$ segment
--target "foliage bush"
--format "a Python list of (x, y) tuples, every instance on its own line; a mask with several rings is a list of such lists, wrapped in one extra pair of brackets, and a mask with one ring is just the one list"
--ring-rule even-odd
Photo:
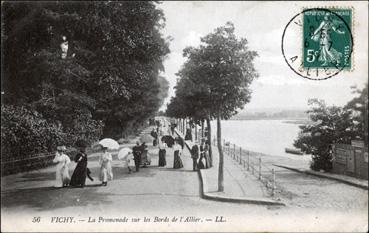
[(63, 129), (61, 125), (56, 123), (51, 123), (43, 118), (41, 114), (36, 111), (32, 111), (23, 106), (21, 107), (9, 105), (3, 105), (1, 108), (1, 122), (2, 160), (6, 161), (15, 159), (28, 158), (40, 153), (50, 152), (54, 152), (57, 146), (63, 144), (69, 147), (73, 147), (75, 142), (79, 139), (85, 139), (88, 143), (98, 139), (101, 135), (103, 126), (102, 123), (95, 121), (85, 116), (80, 116), (79, 119), (75, 119), (75, 128)]
[(359, 94), (350, 101), (343, 107), (331, 106), (327, 106), (323, 100), (311, 99), (308, 103), (311, 108), (307, 112), (312, 123), (300, 126), (301, 131), (294, 143), (295, 147), (299, 148), (304, 152), (312, 155), (312, 162), (310, 166), (312, 170), (323, 170), (328, 171), (332, 169), (332, 154), (331, 145), (335, 143), (351, 144), (351, 140), (362, 140), (367, 141), (367, 125), (367, 120), (368, 112), (367, 108), (368, 104), (368, 88), (367, 85), (361, 90), (354, 88), (354, 93)]
[(311, 169), (316, 170), (321, 170), (330, 171), (332, 168), (332, 164), (331, 143), (342, 143), (349, 144), (354, 137), (353, 125), (350, 119), (350, 113), (346, 111), (341, 107), (333, 106), (327, 106), (324, 101), (316, 99), (312, 99), (308, 101), (311, 109), (307, 112), (313, 124), (304, 125), (300, 126), (301, 131), (300, 132), (298, 138), (294, 143), (295, 147), (299, 148), (304, 152), (312, 155)]
[(58, 144), (64, 143), (66, 135), (56, 124), (47, 122), (38, 112), (28, 110), (26, 107), (17, 107), (9, 105), (10, 106), (3, 105), (1, 108), (1, 123), (2, 160), (5, 160), (29, 157), (35, 154), (52, 151), (54, 150)]

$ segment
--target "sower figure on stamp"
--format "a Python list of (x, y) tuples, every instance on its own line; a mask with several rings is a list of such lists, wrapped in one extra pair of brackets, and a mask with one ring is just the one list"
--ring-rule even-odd
[(323, 62), (322, 66), (325, 66), (336, 63), (338, 64), (341, 62), (342, 54), (342, 53), (336, 50), (332, 45), (333, 43), (331, 37), (332, 32), (335, 32), (339, 34), (345, 34), (345, 32), (338, 29), (337, 22), (335, 22), (332, 18), (332, 17), (331, 13), (327, 12), (324, 17), (324, 19), (319, 26), (314, 32), (311, 38), (315, 41), (319, 41), (320, 39), (320, 52), (319, 61)]
[(136, 172), (140, 171), (139, 170), (140, 165), (141, 161), (141, 155), (142, 151), (139, 141), (137, 141), (136, 143), (136, 147), (135, 145), (132, 150), (133, 150), (134, 162), (135, 162)]

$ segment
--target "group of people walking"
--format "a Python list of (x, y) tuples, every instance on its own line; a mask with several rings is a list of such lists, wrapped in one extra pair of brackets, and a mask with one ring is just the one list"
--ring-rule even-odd
[[(86, 177), (93, 181), (95, 180), (91, 176), (91, 170), (87, 167), (88, 161), (86, 151), (87, 146), (87, 142), (79, 139), (76, 144), (78, 151), (74, 159), (76, 166), (73, 173), (71, 177), (69, 175), (69, 165), (71, 161), (68, 155), (66, 155), (66, 146), (58, 146), (57, 151), (53, 160), (54, 163), (57, 163), (56, 170), (56, 174), (55, 187), (65, 187), (70, 186), (84, 188), (86, 181)], [(106, 147), (102, 147), (102, 153), (99, 158), (100, 170), (100, 178), (103, 186), (107, 186), (107, 181), (113, 179), (113, 175), (111, 163), (112, 161), (112, 155), (108, 151)]]
[(160, 123), (155, 130), (155, 128), (153, 128), (150, 134), (153, 138), (153, 146), (159, 148), (158, 157), (159, 155), (158, 165), (159, 167), (163, 167), (167, 165), (166, 160), (166, 150), (168, 146), (173, 148), (174, 163), (173, 166), (174, 169), (182, 168), (183, 167), (183, 163), (181, 159), (182, 152), (183, 146), (181, 142), (180, 138), (175, 138), (174, 141), (172, 136), (168, 135), (164, 137), (160, 137), (163, 133), (162, 128), (161, 130), (162, 125)]
[[(138, 172), (141, 165), (142, 164), (145, 168), (148, 163), (148, 157), (147, 152), (148, 154), (147, 147), (147, 146), (144, 141), (140, 146), (140, 142), (138, 140), (132, 150), (133, 152), (133, 158), (136, 170), (136, 172)], [(131, 170), (128, 162), (128, 168), (129, 172)]]
[[(206, 169), (210, 167), (209, 145), (204, 138), (202, 139), (200, 145), (194, 144), (191, 149), (191, 157), (193, 161), (193, 170), (195, 171), (199, 169)], [(153, 146), (158, 146), (159, 150), (158, 156), (159, 154), (158, 166), (161, 167), (166, 166), (166, 157), (165, 159), (166, 154), (167, 142), (165, 142), (165, 136), (158, 140), (158, 136), (153, 129), (151, 133), (153, 137)], [(177, 169), (183, 167), (183, 163), (181, 158), (184, 145), (184, 143), (182, 139), (178, 137), (174, 139), (173, 150), (174, 161), (173, 168)]]
[(210, 166), (209, 146), (210, 147), (208, 143), (207, 143), (205, 139), (202, 139), (199, 147), (196, 143), (192, 146), (191, 151), (191, 157), (193, 161), (193, 171), (195, 171), (199, 169), (205, 169), (210, 168), (211, 164)]
[[(159, 141), (159, 137), (154, 137), (153, 144), (154, 147), (158, 146), (158, 166), (160, 167), (164, 167), (167, 165), (166, 158), (166, 154), (168, 146), (168, 144), (165, 137), (161, 137)], [(182, 150), (183, 148), (180, 144), (180, 140), (179, 138), (175, 138), (173, 142), (173, 144), (169, 143), (171, 146), (173, 150), (173, 154), (174, 158), (173, 167), (175, 169), (181, 168), (183, 167), (183, 163), (181, 158), (182, 154)]]
[[(66, 155), (66, 146), (58, 146), (53, 162), (57, 163), (56, 170), (56, 176), (55, 187), (65, 187), (70, 186), (84, 188), (87, 178), (94, 182), (94, 180), (91, 176), (91, 170), (87, 167), (88, 161), (86, 152), (87, 144), (84, 140), (79, 140), (76, 144), (78, 151), (74, 159), (76, 166), (70, 178), (69, 173), (69, 165), (71, 161), (68, 155)], [(160, 137), (157, 132), (150, 134), (154, 137), (153, 146), (158, 148), (158, 166), (163, 167), (167, 166), (166, 156), (168, 147), (172, 147), (173, 153), (173, 168), (176, 169), (183, 168), (182, 155), (184, 144), (183, 139), (176, 137), (174, 141), (168, 144), (166, 136)], [(129, 173), (131, 173), (130, 162), (133, 160), (136, 172), (139, 172), (140, 166), (147, 166), (148, 152), (145, 142), (141, 144), (137, 141), (131, 152), (124, 159), (125, 167), (127, 167)], [(193, 170), (210, 168), (209, 146), (203, 138), (200, 145), (194, 144), (191, 149), (191, 157), (193, 161)], [(102, 183), (103, 186), (107, 186), (108, 181), (113, 179), (112, 161), (113, 161), (112, 155), (106, 147), (102, 147), (102, 152), (99, 157), (100, 170), (99, 179)]]
[[(158, 166), (161, 167), (166, 166), (166, 161), (165, 157), (166, 153), (166, 148), (168, 145), (173, 148), (173, 152), (174, 160), (173, 168), (183, 168), (183, 163), (181, 158), (182, 154), (182, 151), (184, 147), (184, 143), (183, 139), (178, 137), (174, 139), (174, 142), (170, 142), (170, 138), (174, 137), (174, 130), (176, 126), (175, 124), (170, 124), (170, 132), (168, 129), (169, 136), (163, 136), (159, 141), (158, 127), (157, 129), (153, 128), (150, 134), (153, 138), (153, 146), (158, 146), (159, 150), (159, 157)], [(206, 169), (211, 167), (209, 152), (210, 147), (207, 141), (203, 138), (200, 144), (196, 143), (193, 145), (190, 151), (191, 153), (191, 157), (193, 161), (193, 170), (196, 171), (199, 169)], [(192, 134), (190, 138), (188, 136), (191, 131), (187, 129), (185, 140), (192, 140)]]

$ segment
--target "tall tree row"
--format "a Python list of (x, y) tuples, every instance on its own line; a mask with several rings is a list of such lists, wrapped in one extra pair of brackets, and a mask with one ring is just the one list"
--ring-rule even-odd
[(234, 33), (235, 29), (234, 25), (228, 21), (225, 26), (219, 27), (212, 32), (201, 39), (201, 44), (198, 48), (190, 47), (184, 49), (184, 55), (187, 59), (178, 74), (180, 78), (176, 88), (176, 95), (168, 106), (168, 113), (177, 117), (181, 117), (185, 116), (197, 119), (205, 119), (208, 123), (209, 131), (210, 129), (210, 120), (215, 119), (217, 122), (217, 137), (219, 156), (218, 191), (224, 191), (223, 164), (223, 156), (221, 134), (221, 120), (226, 120), (237, 113), (238, 109), (242, 109), (250, 100), (251, 96), (250, 84), (258, 75), (253, 63), (257, 53), (249, 49), (247, 40), (243, 38), (238, 39)]

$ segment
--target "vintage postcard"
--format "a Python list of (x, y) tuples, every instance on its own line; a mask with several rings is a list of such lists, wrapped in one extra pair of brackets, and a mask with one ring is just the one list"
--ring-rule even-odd
[(114, 1), (1, 1), (1, 232), (368, 232), (368, 3), (363, 1)]

